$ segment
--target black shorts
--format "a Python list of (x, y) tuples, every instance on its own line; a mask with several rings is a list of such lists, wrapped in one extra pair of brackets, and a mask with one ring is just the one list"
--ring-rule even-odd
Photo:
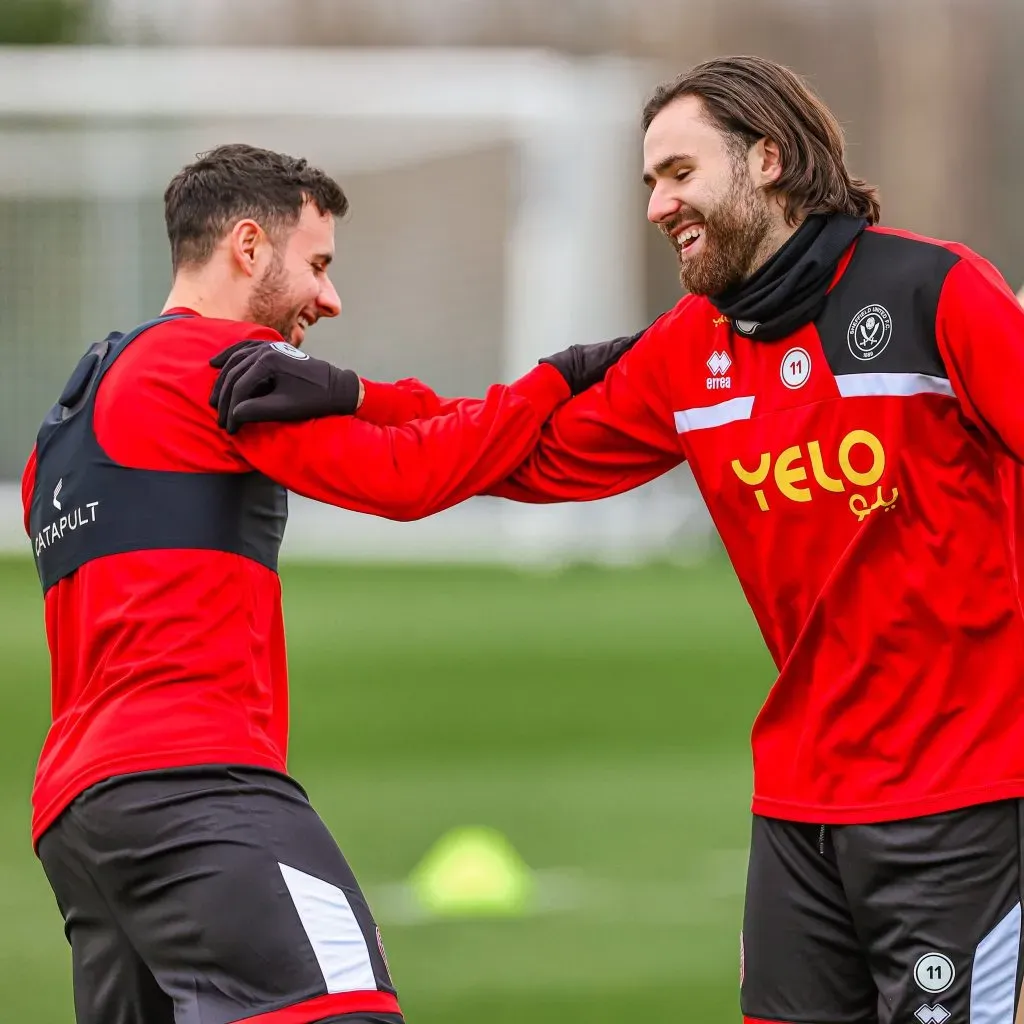
[(72, 956), (75, 1009), (78, 1024), (227, 1024), (242, 1021), (276, 1024), (402, 1022), (377, 928), (345, 858), (298, 785), (280, 774), (248, 768), (202, 767), (123, 776), (100, 783), (79, 796), (43, 836), (37, 850), (64, 919)]
[(745, 1020), (812, 1024), (1015, 1024), (1021, 981), (1022, 805), (1014, 799), (916, 819), (881, 824), (820, 827), (754, 817), (741, 948), (741, 1003)]

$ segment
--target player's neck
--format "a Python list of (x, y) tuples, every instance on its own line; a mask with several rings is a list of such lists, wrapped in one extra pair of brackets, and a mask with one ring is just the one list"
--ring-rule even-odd
[(749, 276), (753, 276), (763, 266), (789, 241), (799, 228), (805, 218), (801, 216), (794, 225), (786, 221), (784, 215), (774, 218), (774, 224), (763, 241), (751, 265)]
[(246, 296), (241, 294), (230, 281), (218, 280), (216, 275), (211, 273), (208, 267), (195, 274), (180, 270), (175, 278), (164, 306), (164, 312), (176, 308), (188, 308), (201, 316), (219, 319), (245, 320), (247, 308)]

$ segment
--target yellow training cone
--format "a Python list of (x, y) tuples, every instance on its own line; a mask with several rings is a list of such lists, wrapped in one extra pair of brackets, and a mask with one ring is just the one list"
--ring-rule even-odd
[(434, 915), (448, 917), (491, 916), (516, 916), (525, 913), (533, 895), (534, 884), (529, 868), (505, 836), (496, 830), (484, 827), (461, 827), (443, 835), (427, 853), (411, 875), (410, 886), (420, 906)]

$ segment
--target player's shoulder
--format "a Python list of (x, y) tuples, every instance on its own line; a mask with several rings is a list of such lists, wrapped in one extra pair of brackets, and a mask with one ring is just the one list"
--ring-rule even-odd
[(209, 399), (218, 372), (209, 364), (214, 355), (242, 340), (281, 341), (280, 333), (249, 322), (203, 317), (187, 312), (179, 317), (154, 324), (128, 345), (105, 374), (97, 392), (95, 424), (98, 439), (110, 456), (123, 464), (173, 470), (180, 460), (191, 470), (234, 469), (238, 461), (226, 435), (219, 430)]
[(212, 355), (226, 347), (243, 340), (282, 341), (282, 336), (271, 328), (252, 322), (202, 316), (187, 310), (169, 310), (169, 314), (176, 317), (157, 324), (150, 329), (160, 339), (173, 339), (174, 345), (140, 346), (138, 350), (154, 348), (154, 357), (158, 351), (173, 358), (188, 359), (198, 352)]
[(650, 323), (632, 350), (622, 358), (622, 372), (635, 378), (638, 385), (650, 394), (659, 393), (667, 404), (686, 400), (679, 395), (690, 391), (693, 381), (706, 382), (708, 360), (720, 360), (728, 344), (728, 318), (722, 315), (705, 296), (688, 294)]
[(643, 332), (637, 347), (643, 345), (649, 348), (676, 347), (681, 339), (691, 340), (696, 332), (714, 327), (716, 320), (725, 322), (706, 296), (686, 294), (673, 307), (658, 316)]
[(664, 313), (655, 323), (663, 323), (666, 329), (673, 329), (682, 325), (687, 325), (718, 316), (717, 311), (708, 298), (702, 295), (686, 294), (669, 310)]
[(986, 258), (962, 242), (936, 238), (896, 228), (875, 226), (867, 229), (861, 243), (874, 258), (873, 263), (891, 281), (899, 285), (924, 281), (932, 283), (940, 290), (992, 286), (1012, 294), (1012, 290), (996, 267)]
[(940, 281), (961, 261), (982, 259), (979, 255), (961, 242), (933, 237), (895, 227), (875, 225), (867, 228), (856, 245), (855, 261), (877, 266), (880, 273), (889, 278), (929, 278)]
[(106, 375), (111, 387), (126, 384), (144, 392), (154, 388), (165, 393), (169, 390), (187, 394), (198, 393), (208, 382), (213, 372), (209, 365), (210, 359), (223, 350), (243, 340), (281, 341), (281, 334), (267, 327), (249, 322), (206, 317), (182, 310), (170, 310), (171, 314), (181, 314), (152, 325), (130, 344), (117, 359)]

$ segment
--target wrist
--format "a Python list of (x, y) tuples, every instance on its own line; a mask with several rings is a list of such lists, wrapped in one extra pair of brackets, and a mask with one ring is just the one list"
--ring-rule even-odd
[(565, 378), (555, 365), (546, 361), (540, 363), (526, 374), (510, 385), (510, 391), (527, 399), (534, 407), (544, 411), (544, 416), (548, 415), (559, 405), (572, 397), (572, 391)]
[(339, 368), (331, 365), (329, 376), (329, 401), (331, 413), (337, 415), (350, 415), (354, 414), (360, 403), (363, 391), (361, 380), (353, 370)]

